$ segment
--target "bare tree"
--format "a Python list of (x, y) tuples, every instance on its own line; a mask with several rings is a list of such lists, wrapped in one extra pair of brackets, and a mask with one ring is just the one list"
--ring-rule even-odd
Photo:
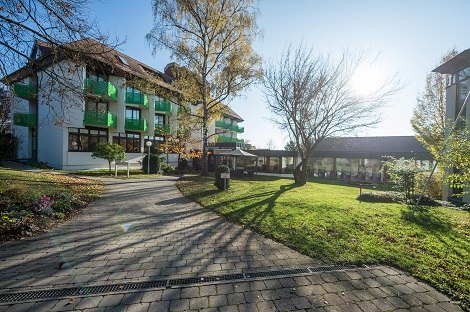
[(315, 56), (312, 50), (307, 50), (303, 45), (296, 48), (290, 47), (284, 52), (278, 62), (266, 66), (263, 80), (266, 100), (269, 108), (274, 116), (274, 121), (283, 129), (287, 130), (294, 142), (302, 160), (294, 170), (295, 184), (304, 185), (307, 180), (307, 169), (308, 159), (313, 156), (315, 148), (324, 138), (335, 135), (350, 134), (360, 129), (376, 125), (380, 120), (379, 112), (389, 98), (398, 88), (398, 83), (395, 77), (386, 80), (376, 91), (368, 95), (357, 95), (351, 87), (350, 79), (354, 71), (364, 58), (359, 54), (344, 53), (339, 61), (335, 64), (329, 57)]
[(225, 107), (222, 103), (227, 104), (236, 96), (256, 79), (261, 76), (260, 63), (260, 57), (253, 52), (251, 45), (258, 32), (256, 22), (257, 10), (254, 6), (255, 0), (153, 0), (154, 14), (154, 27), (146, 37), (149, 42), (154, 48), (154, 53), (160, 48), (165, 48), (171, 51), (176, 60), (182, 64), (185, 70), (178, 72), (175, 84), (177, 88), (184, 91), (185, 102), (199, 106), (196, 110), (189, 110), (199, 121), (202, 132), (202, 164), (201, 175), (207, 175), (208, 139), (208, 128), (210, 121), (224, 111)]
[(269, 138), (266, 145), (267, 147), (267, 149), (272, 150), (276, 149), (276, 145), (273, 139), (271, 138)]
[[(72, 93), (74, 97), (81, 89), (76, 87), (73, 81), (76, 77), (76, 67), (64, 65), (64, 59), (77, 63), (83, 63), (84, 57), (89, 56), (103, 55), (111, 49), (116, 47), (117, 40), (113, 43), (109, 42), (109, 38), (100, 32), (88, 9), (89, 0), (3, 0), (0, 5), (0, 69), (0, 74), (3, 78), (2, 83), (10, 84), (20, 77), (26, 76), (33, 77), (43, 90), (46, 97), (53, 97), (61, 103), (62, 107), (50, 107), (51, 112), (60, 117), (67, 116), (66, 108), (71, 102), (63, 98)], [(47, 103), (52, 102), (53, 98), (48, 98), (43, 101)], [(32, 49), (38, 42), (42, 44), (36, 49)], [(110, 46), (104, 49), (101, 43)], [(41, 76), (36, 74), (41, 70)], [(86, 45), (80, 44), (86, 41)]]
[[(446, 89), (450, 81), (451, 76), (435, 72), (427, 74), (426, 78), (425, 91), (417, 98), (417, 103), (413, 111), (413, 115), (411, 120), (411, 124), (418, 140), (437, 158), (439, 158), (445, 140), (446, 108)], [(444, 63), (458, 54), (456, 50), (452, 49), (441, 58), (440, 64)]]

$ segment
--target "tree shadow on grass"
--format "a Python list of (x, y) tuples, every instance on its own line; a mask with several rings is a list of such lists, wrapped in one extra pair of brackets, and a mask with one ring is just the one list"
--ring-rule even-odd
[(401, 211), (402, 219), (403, 219), (410, 224), (414, 224), (431, 232), (439, 232), (443, 233), (448, 232), (452, 230), (452, 224), (447, 220), (442, 217), (436, 215), (433, 211), (438, 208), (434, 207), (424, 206), (418, 207), (414, 213), (410, 205), (409, 209), (405, 209)]
[(278, 198), (284, 193), (298, 186), (296, 184), (292, 183), (293, 184), (281, 185), (277, 191), (272, 191), (268, 192), (258, 193), (233, 200), (226, 201), (226, 202), (217, 204), (218, 207), (222, 206), (225, 204), (233, 203), (239, 201), (243, 201), (247, 199), (268, 196), (268, 197), (238, 209), (230, 212), (225, 215), (232, 220), (240, 220), (252, 210), (266, 205), (266, 208), (262, 210), (259, 208), (259, 213), (255, 214), (252, 218), (244, 222), (246, 224), (250, 226), (260, 224), (263, 219), (272, 212), (273, 209)]

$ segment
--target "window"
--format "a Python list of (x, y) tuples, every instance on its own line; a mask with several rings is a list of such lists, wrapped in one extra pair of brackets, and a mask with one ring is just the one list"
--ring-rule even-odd
[(106, 102), (101, 102), (87, 101), (86, 103), (85, 110), (88, 111), (101, 113), (105, 113), (108, 112), (108, 103)]
[(151, 149), (155, 149), (153, 150), (159, 149), (160, 145), (164, 143), (165, 141), (164, 137), (158, 136), (145, 136), (144, 139), (144, 146), (147, 146), (145, 145), (147, 141), (151, 141), (152, 142), (152, 146)]
[(165, 115), (159, 114), (155, 114), (154, 120), (155, 126), (160, 125), (165, 125)]
[(117, 55), (117, 57), (120, 61), (122, 64), (129, 66), (128, 62), (126, 58), (120, 55)]
[(90, 80), (97, 81), (108, 81), (108, 77), (106, 75), (99, 73), (97, 73), (91, 70), (87, 70), (86, 73), (86, 78)]
[(69, 128), (69, 140), (68, 145), (69, 151), (80, 152), (93, 152), (95, 148), (98, 143), (104, 143), (108, 142), (108, 133), (107, 129), (95, 128)]
[(126, 119), (140, 120), (140, 110), (135, 108), (126, 107)]
[(127, 86), (126, 89), (126, 93), (128, 94), (132, 94), (136, 96), (140, 96), (142, 93), (142, 91), (138, 89), (132, 88), (134, 87)]
[(126, 152), (135, 153), (140, 153), (141, 151), (141, 138), (140, 133), (128, 132), (124, 133), (114, 133), (113, 136), (113, 142), (114, 144), (118, 144), (124, 147), (126, 151)]

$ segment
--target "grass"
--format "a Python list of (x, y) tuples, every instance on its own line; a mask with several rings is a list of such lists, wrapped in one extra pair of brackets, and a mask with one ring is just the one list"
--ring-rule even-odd
[(273, 238), (309, 256), (319, 258), (328, 263), (374, 264), (381, 263), (398, 267), (427, 282), (461, 302), (461, 306), (468, 310), (470, 305), (470, 213), (443, 207), (430, 207), (421, 209), (412, 217), (408, 206), (394, 203), (372, 203), (360, 202), (356, 199), (359, 193), (358, 187), (324, 182), (308, 182), (305, 186), (295, 187), (292, 180), (268, 177), (256, 177), (252, 179), (231, 180), (231, 188), (225, 192), (219, 192), (213, 185), (213, 179), (194, 176), (187, 176), (180, 180), (178, 185), (183, 194), (207, 207), (217, 211), (231, 220), (248, 226), (256, 231)]
[(0, 241), (15, 239), (46, 231), (56, 224), (68, 219), (101, 194), (102, 186), (100, 182), (45, 172), (40, 173), (20, 171), (10, 169), (0, 168)]

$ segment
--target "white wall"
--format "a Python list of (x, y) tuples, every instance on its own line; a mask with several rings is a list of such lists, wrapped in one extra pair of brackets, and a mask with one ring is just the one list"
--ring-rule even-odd
[(42, 71), (38, 72), (38, 161), (46, 162), (51, 166), (58, 169), (62, 169), (67, 166), (68, 156), (68, 127), (83, 127), (84, 98), (80, 95), (84, 86), (85, 68), (81, 66), (77, 66), (69, 61), (63, 61), (48, 68), (47, 71), (56, 75), (63, 75), (66, 73), (66, 79), (60, 83), (50, 78), (50, 74)]

